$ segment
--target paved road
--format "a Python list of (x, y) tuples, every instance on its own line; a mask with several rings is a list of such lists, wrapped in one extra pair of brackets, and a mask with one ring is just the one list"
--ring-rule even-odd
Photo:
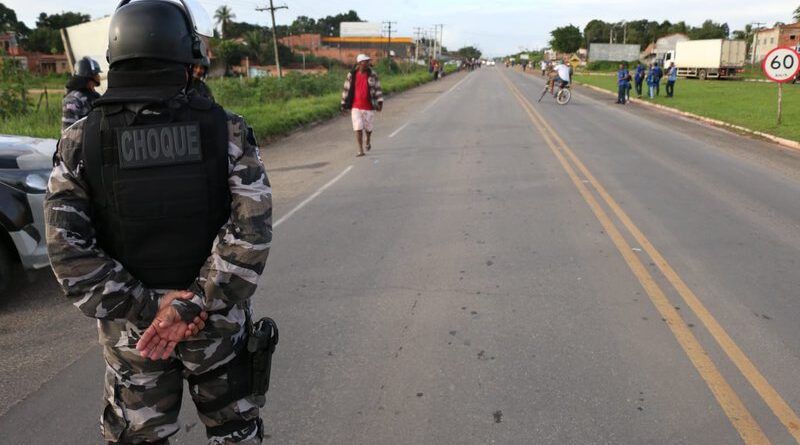
[[(486, 68), (467, 75), (456, 75), (391, 99), (379, 121), (372, 153), (357, 159), (346, 117), (299, 133), (264, 150), (276, 196), (275, 242), (255, 305), (281, 322), (282, 334), (266, 416), (271, 443), (286, 444), (789, 444), (798, 443), (800, 341), (797, 336), (800, 235), (800, 154), (636, 106), (614, 106), (610, 97), (578, 89), (569, 105), (561, 108), (550, 99), (535, 103), (543, 83), (536, 77), (502, 68)], [(101, 358), (90, 337), (92, 325), (54, 297), (39, 297), (40, 303), (5, 302), (0, 310), (2, 357), (0, 443), (99, 443), (95, 425), (100, 410)], [(54, 317), (36, 325), (36, 337), (50, 331), (49, 346), (32, 349), (48, 369), (18, 363), (26, 354), (25, 326), (38, 316)], [(187, 406), (176, 443), (202, 443), (202, 430)], [(45, 276), (20, 294), (56, 293)]]

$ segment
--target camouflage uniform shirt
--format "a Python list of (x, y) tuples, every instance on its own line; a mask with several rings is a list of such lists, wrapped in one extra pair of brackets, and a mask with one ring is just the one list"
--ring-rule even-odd
[(62, 102), (62, 131), (74, 124), (79, 120), (88, 115), (91, 110), (91, 104), (93, 100), (100, 96), (96, 93), (88, 92), (85, 90), (72, 90), (65, 95)]
[[(93, 223), (88, 183), (82, 161), (84, 118), (63, 132), (55, 158), (56, 164), (50, 177), (45, 204), (46, 234), (49, 254), (55, 275), (66, 295), (86, 316), (144, 327), (151, 322), (158, 308), (158, 301), (164, 291), (147, 288), (117, 261), (109, 256), (98, 246)], [(245, 306), (254, 292), (268, 256), (272, 236), (271, 217), (271, 188), (251, 130), (242, 117), (228, 114), (228, 133), (229, 185), (231, 193), (231, 217), (221, 228), (213, 243), (212, 250), (191, 289), (196, 294), (192, 300), (177, 300), (173, 302), (184, 320), (189, 321), (202, 310), (221, 311), (234, 306)]]

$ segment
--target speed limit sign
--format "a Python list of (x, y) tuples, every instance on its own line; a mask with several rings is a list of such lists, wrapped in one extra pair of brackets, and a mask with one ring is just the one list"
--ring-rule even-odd
[(765, 75), (771, 80), (775, 82), (782, 83), (792, 81), (800, 70), (800, 57), (794, 49), (787, 47), (780, 47), (769, 52), (763, 61), (762, 65)]

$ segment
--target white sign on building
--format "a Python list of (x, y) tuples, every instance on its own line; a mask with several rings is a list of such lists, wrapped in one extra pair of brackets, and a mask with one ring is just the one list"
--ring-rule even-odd
[(342, 22), (340, 25), (340, 37), (382, 37), (382, 24), (379, 22)]

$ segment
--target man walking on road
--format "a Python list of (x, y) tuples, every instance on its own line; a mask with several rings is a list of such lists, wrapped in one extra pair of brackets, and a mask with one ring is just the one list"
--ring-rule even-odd
[[(357, 66), (348, 74), (343, 87), (341, 106), (343, 113), (350, 109), (353, 127), (355, 132), (359, 150), (356, 157), (364, 156), (366, 151), (371, 150), (371, 140), (375, 111), (381, 112), (383, 105), (383, 95), (380, 82), (377, 74), (370, 66), (370, 57), (365, 54), (359, 54), (357, 58)], [(364, 133), (366, 133), (366, 141), (364, 141)]]
[(47, 247), (54, 273), (65, 294), (87, 316), (96, 318), (106, 366), (104, 407), (101, 417), (101, 431), (108, 444), (166, 444), (177, 431), (185, 378), (210, 444), (258, 445), (264, 435), (259, 409), (264, 403), (247, 346), (252, 316), (250, 301), (264, 268), (271, 241), (271, 190), (252, 131), (242, 117), (230, 114), (213, 102), (190, 90), (192, 68), (207, 54), (199, 36), (212, 30), (206, 12), (169, 0), (122, 1), (111, 19), (108, 54), (110, 66), (107, 90), (89, 114), (65, 131), (59, 141), (45, 201)]
[(677, 79), (677, 68), (673, 62), (668, 69), (667, 75), (668, 77), (666, 87), (667, 97), (674, 97), (674, 86)]

